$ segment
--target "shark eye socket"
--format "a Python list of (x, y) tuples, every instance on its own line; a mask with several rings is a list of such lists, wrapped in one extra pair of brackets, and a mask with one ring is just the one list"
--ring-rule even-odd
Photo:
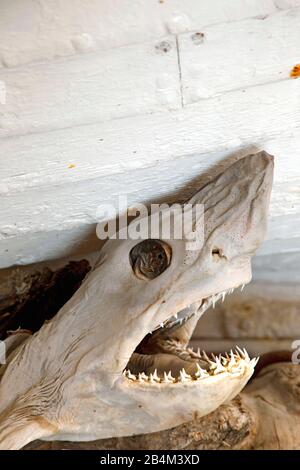
[(170, 266), (172, 255), (172, 249), (168, 244), (160, 240), (148, 239), (139, 243), (131, 249), (129, 257), (132, 268), (135, 275), (137, 278), (145, 280), (151, 280), (157, 277), (165, 271)]

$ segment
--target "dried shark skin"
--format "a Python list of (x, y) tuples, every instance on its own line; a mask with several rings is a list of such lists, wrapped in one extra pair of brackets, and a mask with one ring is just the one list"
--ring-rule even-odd
[(172, 450), (281, 450), (300, 450), (300, 415), (299, 398), (300, 380), (299, 365), (293, 364), (289, 361), (276, 363), (269, 365), (232, 401), (219, 407), (216, 411), (204, 417), (196, 417), (191, 421), (165, 431), (128, 437), (114, 438), (79, 443), (58, 441), (50, 442), (37, 441), (26, 446), (26, 450), (57, 450), (61, 449), (100, 450), (153, 450), (157, 449)]
[[(188, 352), (187, 345), (197, 321), (206, 309), (225, 294), (251, 280), (251, 258), (264, 238), (273, 173), (273, 157), (264, 152), (241, 158), (196, 193), (190, 202), (204, 204), (204, 245), (197, 250), (187, 250), (187, 240), (170, 239), (161, 241), (162, 250), (167, 246), (172, 256), (163, 272), (155, 278), (147, 279), (137, 276), (130, 260), (130, 252), (137, 244), (136, 240), (109, 240), (101, 251), (99, 261), (78, 290), (53, 319), (17, 348), (10, 357), (0, 382), (0, 449), (18, 449), (35, 439), (84, 441), (159, 431), (170, 428), (209, 413), (238, 394), (252, 375), (256, 361), (250, 359), (245, 351), (238, 350), (224, 357), (209, 358), (204, 354), (190, 353), (183, 358), (180, 354)], [(149, 355), (142, 352), (145, 344), (152, 347)], [(156, 341), (148, 342), (150, 332), (155, 332)], [(128, 368), (129, 363), (138, 370), (134, 373)], [(178, 313), (178, 323), (170, 319)], [(168, 344), (170, 349), (161, 351)]]

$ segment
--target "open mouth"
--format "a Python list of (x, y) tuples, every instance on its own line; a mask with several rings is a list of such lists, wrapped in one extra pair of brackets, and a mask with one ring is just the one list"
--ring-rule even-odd
[(212, 354), (208, 355), (205, 351), (194, 350), (188, 346), (189, 341), (196, 324), (199, 319), (208, 308), (215, 305), (220, 299), (224, 300), (226, 295), (232, 293), (235, 289), (231, 289), (198, 301), (175, 314), (146, 335), (136, 348), (129, 361), (123, 373), (124, 377), (131, 382), (150, 384), (173, 384), (185, 382), (193, 382), (207, 379), (220, 374), (231, 376), (241, 375), (245, 369), (254, 368), (259, 358), (250, 359), (246, 350), (238, 347), (233, 351), (216, 356)]

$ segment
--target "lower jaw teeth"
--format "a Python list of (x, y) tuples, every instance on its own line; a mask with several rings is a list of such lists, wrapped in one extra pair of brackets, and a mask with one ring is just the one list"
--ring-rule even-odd
[[(181, 359), (186, 360), (189, 358), (205, 360), (208, 366), (207, 370), (200, 367), (200, 365), (196, 362), (197, 371), (192, 374), (188, 374), (183, 368), (176, 377), (173, 377), (171, 371), (165, 371), (158, 376), (157, 369), (148, 375), (144, 372), (134, 374), (128, 369), (124, 370), (123, 374), (126, 379), (133, 382), (158, 384), (156, 383), (174, 383), (191, 382), (204, 379), (224, 373), (234, 375), (240, 373), (245, 366), (255, 367), (259, 358), (250, 359), (246, 350), (236, 347), (235, 352), (231, 351), (229, 355), (225, 352), (225, 356), (221, 356), (216, 357), (212, 354), (210, 359), (204, 351), (201, 353), (199, 348), (196, 354), (191, 348), (182, 348), (177, 354)], [(215, 307), (216, 302), (221, 299), (223, 303), (226, 295), (233, 293), (234, 289), (230, 289), (211, 296), (204, 299), (196, 304), (188, 305), (187, 309), (193, 306), (196, 307), (192, 313), (188, 313), (180, 319), (180, 313), (176, 313), (168, 320), (167, 320), (149, 333), (151, 334), (161, 329), (168, 330), (176, 326), (180, 326), (194, 316), (196, 313), (201, 315), (210, 306)], [(241, 285), (241, 292), (245, 286)]]
[(130, 370), (126, 370), (122, 373), (126, 379), (132, 382), (155, 384), (160, 383), (164, 384), (168, 383), (170, 384), (186, 382), (193, 382), (214, 376), (224, 373), (234, 375), (240, 372), (246, 366), (250, 366), (254, 368), (257, 363), (259, 358), (250, 359), (249, 355), (245, 349), (241, 350), (238, 346), (234, 352), (231, 350), (230, 354), (221, 355), (217, 357), (212, 355), (211, 360), (204, 351), (199, 357), (203, 357), (209, 364), (209, 370), (203, 370), (197, 362), (196, 365), (197, 371), (191, 375), (186, 372), (184, 368), (182, 369), (177, 377), (173, 377), (171, 371), (164, 372), (162, 376), (159, 376), (156, 370), (148, 375), (144, 372), (139, 373), (136, 375), (131, 373)]

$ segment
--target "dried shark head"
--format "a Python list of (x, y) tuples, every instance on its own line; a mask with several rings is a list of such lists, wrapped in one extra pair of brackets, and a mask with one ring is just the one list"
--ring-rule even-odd
[(238, 394), (252, 375), (256, 359), (251, 360), (245, 350), (237, 350), (218, 358), (188, 349), (188, 343), (199, 318), (210, 306), (235, 288), (249, 282), (251, 278), (251, 258), (264, 238), (273, 173), (273, 157), (263, 152), (240, 159), (198, 191), (189, 202), (193, 205), (204, 204), (204, 235), (203, 246), (190, 251), (187, 239), (109, 240), (101, 251), (99, 261), (78, 290), (53, 319), (15, 349), (11, 354), (1, 376), (0, 389), (0, 448), (17, 449), (37, 438), (53, 440), (87, 440), (159, 431), (209, 413)]

